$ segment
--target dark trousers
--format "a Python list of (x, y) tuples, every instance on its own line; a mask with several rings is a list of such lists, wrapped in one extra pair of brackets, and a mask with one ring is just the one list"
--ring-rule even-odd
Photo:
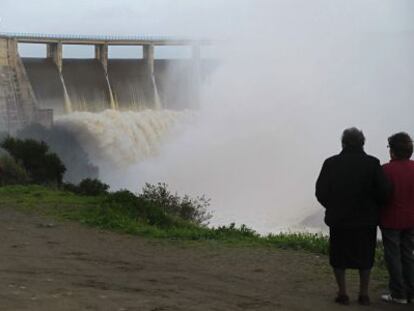
[(410, 299), (414, 299), (414, 227), (413, 229), (403, 230), (381, 229), (384, 248), (384, 258), (389, 274), (389, 287), (391, 295), (395, 298), (402, 299), (406, 298)]

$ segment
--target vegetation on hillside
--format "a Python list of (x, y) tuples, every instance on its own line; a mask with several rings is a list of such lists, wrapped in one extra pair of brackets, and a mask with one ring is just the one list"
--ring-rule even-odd
[[(226, 243), (261, 246), (269, 246), (286, 249), (304, 250), (317, 254), (328, 254), (328, 238), (321, 234), (297, 233), (285, 233), (263, 236), (244, 225), (238, 227), (233, 223), (227, 226), (211, 227), (206, 226), (212, 216), (208, 210), (210, 201), (203, 196), (194, 198), (171, 193), (166, 184), (161, 183), (154, 185), (146, 184), (141, 193), (135, 194), (127, 190), (109, 192), (109, 186), (96, 179), (85, 178), (77, 185), (61, 182), (65, 168), (57, 155), (49, 152), (48, 146), (43, 142), (37, 142), (31, 139), (23, 140), (7, 137), (0, 145), (10, 153), (0, 152), (0, 207), (15, 207), (20, 209), (34, 211), (62, 219), (76, 221), (95, 227), (154, 238), (193, 240), (222, 241)], [(382, 245), (378, 245), (377, 266), (382, 271), (384, 266)]]
[(31, 139), (22, 140), (11, 137), (8, 137), (1, 142), (0, 146), (10, 154), (13, 158), (27, 173), (30, 182), (37, 184), (52, 185), (59, 185), (62, 183), (63, 175), (66, 169), (58, 156), (54, 153), (50, 152), (47, 144), (43, 142), (39, 142)]
[[(233, 223), (227, 226), (209, 227), (191, 220), (184, 220), (175, 213), (169, 213), (162, 201), (147, 200), (143, 194), (136, 195), (126, 190), (95, 196), (88, 196), (76, 194), (72, 192), (53, 189), (34, 185), (30, 186), (14, 186), (0, 187), (0, 206), (12, 206), (25, 210), (33, 211), (64, 220), (76, 221), (94, 227), (130, 234), (153, 238), (162, 238), (191, 241), (221, 241), (226, 244), (271, 247), (306, 251), (320, 255), (328, 254), (328, 237), (322, 234), (300, 233), (284, 233), (262, 236), (245, 225), (237, 226)], [(382, 276), (384, 272), (383, 252), (382, 245), (379, 243), (376, 260), (376, 269)]]
[(6, 152), (2, 151), (0, 154), (0, 186), (9, 185), (16, 185), (18, 184), (23, 185), (29, 183), (29, 177), (26, 172), (24, 168), (20, 165)]
[(108, 193), (109, 185), (106, 184), (97, 179), (93, 179), (87, 178), (83, 180), (77, 185), (76, 185), (69, 183), (64, 183), (63, 185), (63, 189), (70, 192), (81, 195), (92, 196), (104, 195)]
[(21, 130), (17, 134), (17, 138), (24, 139), (33, 139), (37, 141), (43, 141), (49, 146), (51, 151), (57, 154), (67, 169), (63, 177), (65, 182), (78, 183), (82, 180), (88, 178), (94, 179), (98, 177), (99, 169), (90, 160), (88, 155), (79, 142), (75, 135), (64, 128), (57, 126), (53, 126), (49, 129), (38, 124), (33, 124)]

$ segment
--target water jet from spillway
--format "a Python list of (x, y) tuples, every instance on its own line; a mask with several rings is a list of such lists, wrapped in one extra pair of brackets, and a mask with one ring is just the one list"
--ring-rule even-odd
[(77, 112), (58, 117), (56, 121), (56, 126), (64, 128), (74, 133), (91, 158), (92, 161), (105, 171), (106, 170), (127, 168), (131, 165), (145, 160), (156, 155), (161, 144), (165, 141), (175, 125), (185, 122), (189, 122), (193, 117), (194, 113), (189, 111), (148, 110), (137, 112), (107, 110), (101, 113)]

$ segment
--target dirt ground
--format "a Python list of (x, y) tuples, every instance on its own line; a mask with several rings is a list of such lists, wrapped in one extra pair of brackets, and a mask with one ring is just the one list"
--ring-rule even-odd
[(231, 247), (216, 243), (190, 243), (152, 240), (96, 230), (72, 223), (60, 223), (40, 216), (24, 214), (5, 208), (0, 208), (0, 310), (42, 310), (102, 310), (125, 311), (129, 310), (150, 311), (179, 310), (318, 310), (412, 310), (412, 306), (395, 306), (382, 303), (378, 299), (382, 286), (374, 283), (372, 287), (373, 306), (361, 307), (355, 302), (357, 287), (354, 279), (350, 287), (353, 300), (350, 307), (338, 306), (331, 301), (335, 293), (333, 280), (327, 265), (327, 258), (299, 252), (247, 247)]

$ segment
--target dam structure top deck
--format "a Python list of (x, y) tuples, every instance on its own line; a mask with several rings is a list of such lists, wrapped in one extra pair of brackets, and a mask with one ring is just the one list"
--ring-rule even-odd
[[(109, 109), (124, 111), (140, 111), (146, 109), (167, 109), (182, 110), (197, 105), (201, 83), (207, 76), (210, 71), (211, 61), (202, 58), (201, 47), (213, 45), (212, 41), (206, 40), (160, 36), (73, 35), (0, 32), (0, 131), (13, 133), (31, 124), (38, 123), (48, 127), (53, 124), (53, 115), (65, 114), (77, 111), (100, 112)], [(154, 49), (158, 46), (182, 46), (191, 48), (191, 56), (183, 59), (156, 59)], [(63, 49), (64, 45), (85, 45), (94, 46), (94, 58), (76, 59), (64, 58)], [(109, 54), (109, 46), (142, 46), (142, 57), (137, 53), (137, 58), (125, 59), (110, 59)], [(24, 43), (46, 45), (46, 57), (20, 57), (19, 50), (19, 43)]]
[(18, 33), (0, 32), (0, 37), (14, 39), (21, 43), (31, 43), (50, 44), (55, 43), (79, 45), (99, 45), (103, 44), (108, 45), (136, 45), (175, 46), (204, 45), (209, 45), (211, 41), (204, 39), (196, 39), (161, 36), (148, 36), (144, 35), (136, 36), (98, 35), (52, 34), (28, 33)]

